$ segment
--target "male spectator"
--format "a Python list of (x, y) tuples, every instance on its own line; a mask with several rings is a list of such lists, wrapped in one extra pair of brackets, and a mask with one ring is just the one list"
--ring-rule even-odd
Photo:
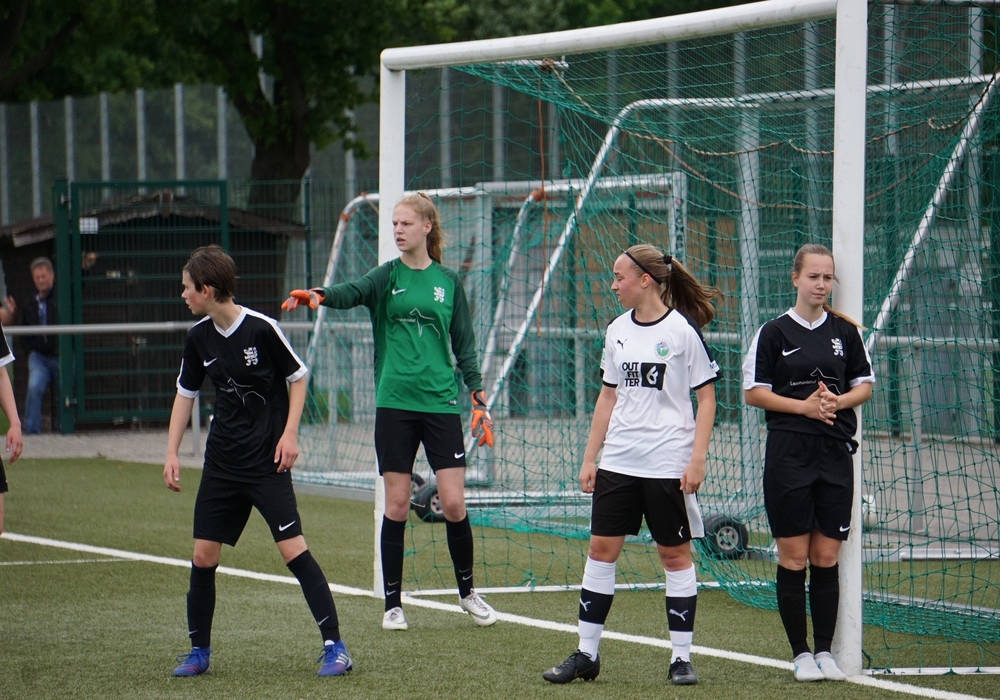
[[(28, 352), (29, 375), (23, 422), (24, 434), (39, 434), (41, 430), (41, 407), (45, 393), (50, 384), (59, 387), (59, 370), (57, 354), (58, 337), (54, 335), (36, 335), (22, 337), (23, 349)], [(0, 301), (0, 323), (7, 325), (17, 324), (41, 326), (58, 324), (58, 320), (54, 287), (54, 266), (48, 257), (38, 257), (32, 261), (30, 267), (33, 281), (36, 291), (18, 313), (18, 306), (13, 297), (9, 296)]]

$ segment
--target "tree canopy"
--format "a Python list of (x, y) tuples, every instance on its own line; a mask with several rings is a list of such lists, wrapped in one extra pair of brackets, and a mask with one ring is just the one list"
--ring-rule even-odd
[(377, 10), (363, 0), (9, 0), (0, 12), (0, 101), (24, 101), (168, 86), (177, 82), (221, 85), (238, 111), (255, 148), (251, 180), (299, 180), (308, 168), (311, 144), (319, 148), (339, 139), (348, 148), (361, 147), (353, 139), (352, 109), (375, 98), (380, 52), (387, 47), (495, 37), (592, 26), (736, 4), (733, 0), (504, 0), (380, 0)]
[(172, 84), (175, 74), (169, 59), (168, 44), (154, 21), (152, 0), (9, 0), (0, 6), (0, 102), (22, 102), (35, 99), (48, 100), (69, 96), (89, 96), (103, 91), (116, 92), (131, 90), (141, 86), (153, 87)]

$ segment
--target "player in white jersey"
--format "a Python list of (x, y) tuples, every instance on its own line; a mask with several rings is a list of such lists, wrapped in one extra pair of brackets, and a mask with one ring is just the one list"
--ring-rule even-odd
[[(582, 492), (593, 494), (590, 545), (580, 594), (578, 650), (561, 664), (546, 671), (542, 677), (552, 683), (567, 683), (577, 678), (592, 680), (600, 674), (599, 642), (614, 596), (616, 563), (627, 535), (638, 534), (644, 517), (666, 573), (666, 611), (672, 649), (668, 678), (674, 685), (691, 685), (697, 682), (690, 660), (697, 592), (695, 569), (691, 556), (691, 539), (705, 535), (696, 494), (704, 479), (707, 450), (715, 415), (715, 389), (719, 370), (698, 330), (714, 318), (713, 300), (720, 292), (700, 284), (682, 265), (650, 245), (636, 245), (617, 257), (612, 288), (626, 312), (608, 326), (601, 368), (603, 385), (597, 401), (579, 478)], [(697, 411), (691, 400), (692, 391), (697, 399)], [(598, 470), (597, 454), (604, 446)]]
[[(762, 325), (753, 340), (742, 365), (745, 403), (765, 410), (767, 433), (763, 484), (765, 508), (777, 549), (776, 595), (779, 613), (792, 650), (796, 681), (846, 680), (830, 652), (839, 608), (838, 552), (850, 533), (854, 481), (852, 454), (857, 450), (855, 407), (869, 399), (875, 379), (871, 361), (855, 321), (833, 311), (827, 304), (835, 280), (833, 255), (825, 246), (810, 244), (799, 249), (793, 261), (792, 281), (797, 291), (795, 307)], [(813, 624), (814, 648), (810, 651), (806, 636), (806, 564), (810, 564), (809, 603)]]

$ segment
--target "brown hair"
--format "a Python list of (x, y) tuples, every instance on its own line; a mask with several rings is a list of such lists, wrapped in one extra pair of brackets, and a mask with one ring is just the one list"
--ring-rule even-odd
[[(832, 252), (827, 248), (820, 244), (805, 244), (799, 248), (794, 257), (793, 262), (793, 274), (797, 275), (801, 273), (806, 255), (818, 255), (830, 258), (834, 263), (835, 270), (835, 261)], [(838, 317), (846, 321), (859, 328), (863, 328), (861, 325), (846, 315), (833, 309), (828, 303), (824, 302), (823, 307), (827, 313)], [(836, 276), (834, 273), (834, 280), (838, 281)]]
[(714, 287), (702, 285), (676, 259), (664, 254), (651, 245), (639, 244), (626, 249), (625, 253), (642, 273), (648, 274), (652, 279), (662, 286), (661, 299), (668, 308), (675, 308), (700, 327), (707, 325), (715, 316), (713, 300), (722, 297), (722, 293)]
[(442, 263), (442, 250), (444, 236), (440, 226), (438, 212), (428, 196), (422, 192), (417, 192), (403, 195), (395, 204), (394, 208), (402, 205), (410, 208), (425, 220), (430, 222), (432, 226), (426, 240), (427, 250), (431, 259), (440, 264)]
[(236, 288), (236, 272), (235, 263), (230, 255), (217, 245), (213, 244), (206, 246), (200, 247), (193, 251), (183, 269), (187, 272), (197, 291), (202, 291), (205, 286), (212, 287), (214, 299), (219, 302), (224, 302), (233, 298)]

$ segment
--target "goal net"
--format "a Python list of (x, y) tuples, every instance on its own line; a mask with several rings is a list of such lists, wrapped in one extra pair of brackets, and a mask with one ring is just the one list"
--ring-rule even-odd
[[(691, 30), (703, 12), (659, 40), (618, 26), (580, 32), (579, 47), (547, 54), (548, 36), (521, 37), (522, 55), (483, 63), (464, 55), (406, 75), (404, 96), (386, 96), (405, 105), (405, 165), (395, 176), (403, 188), (434, 196), (446, 235), (445, 264), (460, 271), (473, 308), (485, 382), (498, 434), (494, 449), (471, 449), (467, 498), (476, 536), (478, 587), (579, 586), (587, 546), (590, 501), (581, 494), (576, 479), (597, 391), (604, 328), (621, 310), (610, 290), (610, 266), (625, 248), (640, 241), (658, 245), (680, 259), (697, 277), (726, 293), (704, 335), (722, 369), (707, 480), (699, 496), (711, 531), (697, 546), (699, 573), (748, 605), (774, 608), (775, 552), (761, 503), (763, 416), (743, 406), (739, 364), (757, 326), (795, 303), (789, 270), (795, 249), (808, 241), (832, 245), (836, 25), (829, 1), (808, 18), (791, 11), (811, 3), (763, 2), (754, 21), (722, 34)], [(837, 260), (839, 271), (863, 268), (863, 325), (878, 377), (873, 399), (863, 408), (863, 652), (868, 668), (1000, 667), (1000, 494), (998, 490), (1000, 235), (996, 9), (992, 4), (870, 3), (865, 139), (863, 257)], [(372, 340), (366, 309), (319, 314), (309, 351), (313, 372), (308, 414), (303, 429), (304, 481), (370, 491), (374, 486)], [(406, 589), (424, 591), (455, 586), (432, 478), (421, 453), (414, 482), (414, 510), (407, 529)], [(354, 279), (379, 261), (379, 195), (365, 195), (346, 206), (326, 274), (331, 283)], [(620, 586), (651, 586), (663, 580), (655, 548), (645, 532), (629, 540), (617, 566)]]

